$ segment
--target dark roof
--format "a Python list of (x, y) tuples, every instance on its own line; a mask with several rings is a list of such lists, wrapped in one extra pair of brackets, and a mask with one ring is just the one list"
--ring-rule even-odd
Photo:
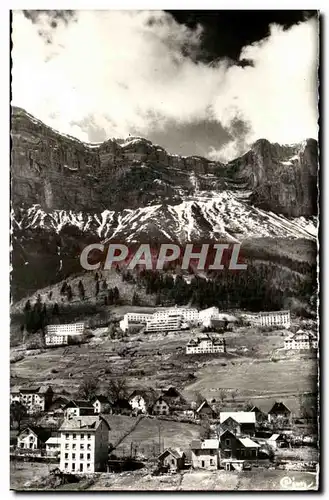
[(38, 426), (25, 426), (18, 435), (18, 438), (24, 431), (29, 430), (30, 430), (36, 434), (39, 440), (45, 443), (50, 436), (51, 436), (53, 431), (49, 429)]
[(159, 456), (158, 458), (160, 459), (164, 454), (170, 454), (175, 457), (173, 458), (179, 459), (183, 457), (184, 455), (184, 453), (182, 451), (175, 448), (168, 448), (162, 452)]
[(162, 391), (163, 396), (167, 397), (168, 398), (176, 398), (181, 397), (181, 395), (177, 389), (174, 387), (172, 386), (167, 389)]
[(280, 402), (276, 401), (273, 405), (271, 409), (270, 409), (268, 413), (281, 412), (287, 412), (291, 413), (291, 410), (282, 402)]
[(88, 401), (84, 400), (71, 400), (65, 405), (65, 409), (68, 408), (76, 407), (83, 408), (88, 408), (93, 409), (93, 408), (92, 404)]
[(97, 395), (99, 396), (95, 396), (95, 399), (94, 397), (93, 402), (99, 401), (99, 402), (107, 404), (110, 404), (110, 402), (108, 398), (106, 396), (102, 395)]
[(131, 410), (131, 407), (127, 399), (123, 398), (122, 399), (118, 399), (113, 405), (114, 408), (129, 409)]

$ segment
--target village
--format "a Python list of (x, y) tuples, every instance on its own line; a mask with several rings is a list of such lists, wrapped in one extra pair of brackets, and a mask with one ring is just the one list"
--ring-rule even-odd
[[(85, 398), (78, 393), (63, 394), (46, 381), (38, 386), (12, 386), (10, 395), (12, 424), (10, 454), (12, 463), (34, 462), (51, 464), (52, 468), (48, 475), (60, 475), (62, 481), (69, 477), (89, 477), (93, 475), (112, 476), (126, 470), (145, 469), (154, 477), (203, 471), (242, 474), (263, 469), (313, 474), (317, 472), (317, 424), (316, 411), (291, 409), (284, 395), (270, 399), (238, 400), (231, 391), (231, 401), (221, 398), (202, 397), (200, 393), (187, 394), (184, 388), (169, 384), (161, 389), (146, 381), (143, 385), (119, 387), (120, 379), (113, 391), (87, 390), (89, 382), (85, 380)], [(152, 312), (128, 311), (116, 322), (123, 334), (142, 335), (149, 339), (160, 335), (186, 338), (184, 352), (187, 360), (207, 359), (222, 360), (235, 350), (227, 339), (244, 323), (246, 330), (256, 327), (265, 334), (273, 329), (281, 332), (279, 351), (290, 356), (307, 354), (316, 355), (318, 346), (316, 334), (307, 326), (303, 328), (292, 318), (289, 310), (242, 314), (238, 319), (233, 313), (222, 313), (215, 307), (199, 310), (189, 307), (159, 308)], [(79, 348), (85, 341), (85, 323), (47, 325), (44, 338), (44, 352), (54, 353), (62, 349)], [(184, 437), (183, 443), (174, 432), (168, 437), (161, 436), (161, 426), (178, 425), (192, 435), (190, 439)], [(127, 439), (143, 425), (147, 425), (149, 445)], [(118, 439), (116, 427), (127, 423)]]

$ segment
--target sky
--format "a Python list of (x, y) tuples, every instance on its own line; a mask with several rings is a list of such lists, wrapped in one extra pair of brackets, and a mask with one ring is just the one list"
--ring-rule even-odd
[(280, 143), (295, 143), (310, 137), (317, 138), (317, 93), (318, 23), (315, 11), (114, 11), (14, 11), (12, 21), (12, 104), (21, 107), (55, 129), (86, 142), (100, 142), (115, 137), (142, 136), (176, 154), (205, 156), (213, 160), (228, 161), (246, 152), (253, 142), (261, 138)]

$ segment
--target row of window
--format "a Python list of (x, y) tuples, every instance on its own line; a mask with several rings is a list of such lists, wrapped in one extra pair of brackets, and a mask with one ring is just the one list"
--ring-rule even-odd
[[(80, 439), (85, 439), (85, 434), (72, 434), (73, 439), (77, 439), (75, 438), (80, 437)], [(66, 433), (65, 436), (66, 439), (69, 439), (70, 438), (70, 434), (68, 433)], [(91, 439), (91, 434), (87, 434), (87, 439)]]
[[(84, 470), (89, 471), (90, 471), (91, 467), (91, 466), (88, 462), (86, 465), (86, 469), (84, 469), (84, 464), (80, 464), (79, 469), (80, 472), (84, 472)], [(74, 472), (76, 470), (75, 463), (72, 463), (72, 471)], [(65, 463), (65, 468), (67, 471), (68, 467), (68, 463)]]
[[(90, 460), (91, 458), (91, 457), (90, 453), (87, 453), (86, 456), (86, 460)], [(85, 458), (84, 459), (84, 454), (82, 453), (80, 453), (80, 457), (79, 458), (80, 460), (84, 460)], [(76, 458), (76, 454), (74, 453), (72, 453), (72, 460), (75, 460)], [(65, 459), (69, 459), (69, 454), (67, 453), (65, 453)]]
[[(80, 445), (80, 450), (84, 450), (85, 448), (85, 446), (82, 442)], [(87, 444), (86, 447), (87, 450), (91, 450), (91, 444)], [(74, 442), (72, 445), (72, 449), (76, 450), (76, 445)], [(66, 443), (65, 445), (65, 449), (69, 449), (69, 443)]]

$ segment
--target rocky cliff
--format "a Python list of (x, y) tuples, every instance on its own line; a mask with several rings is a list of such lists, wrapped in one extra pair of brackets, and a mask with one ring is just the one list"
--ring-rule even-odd
[(263, 140), (257, 141), (245, 155), (225, 165), (199, 157), (185, 157), (169, 154), (162, 148), (143, 138), (112, 139), (100, 144), (85, 144), (72, 137), (60, 134), (21, 109), (14, 107), (12, 115), (12, 147), (11, 168), (13, 217), (12, 288), (15, 299), (81, 270), (79, 256), (84, 246), (93, 241), (175, 241), (180, 242), (225, 240), (240, 241), (256, 237), (316, 239), (317, 163), (317, 142), (311, 139), (297, 145), (283, 146)]

